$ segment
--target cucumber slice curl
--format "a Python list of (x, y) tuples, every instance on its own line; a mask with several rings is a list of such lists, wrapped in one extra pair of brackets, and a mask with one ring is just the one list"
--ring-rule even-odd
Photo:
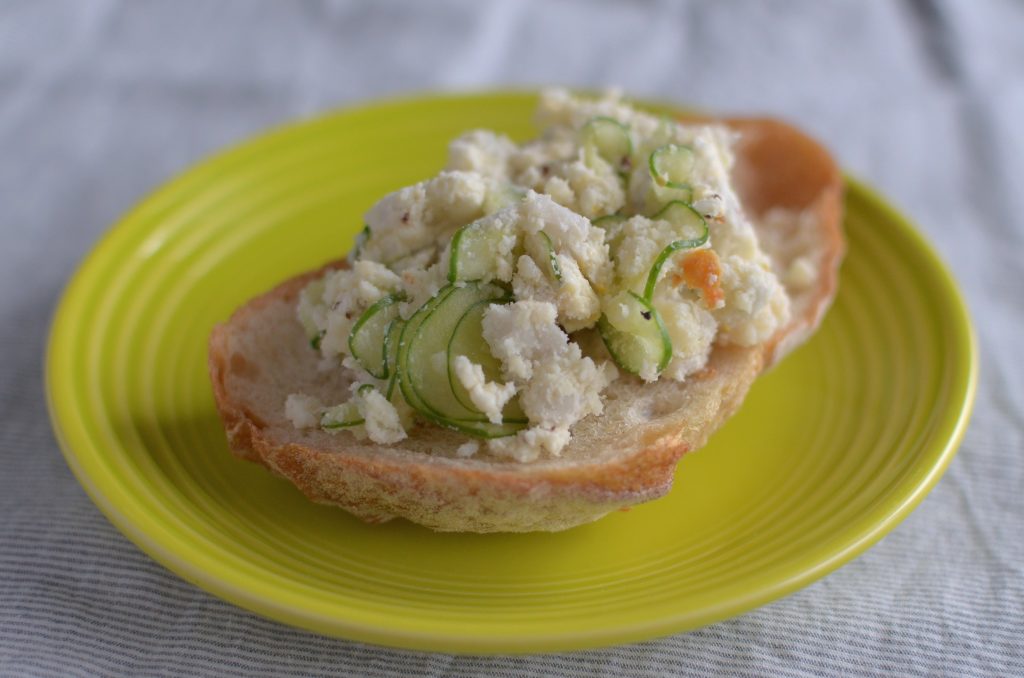
[(460, 228), (452, 238), (449, 265), (448, 278), (449, 282), (464, 281), (476, 281), (491, 277), (498, 268), (502, 257), (502, 242), (509, 237), (517, 237), (499, 219), (484, 219), (475, 221)]
[(670, 336), (658, 311), (650, 302), (632, 291), (624, 291), (613, 297), (598, 322), (599, 332), (614, 361), (624, 370), (648, 381), (654, 381), (670, 362), (673, 352)]
[(588, 121), (580, 130), (581, 143), (586, 158), (592, 161), (595, 155), (601, 158), (617, 171), (624, 171), (629, 169), (633, 151), (633, 144), (627, 127), (615, 119), (605, 116), (596, 116)]
[(679, 189), (690, 189), (690, 178), (694, 169), (695, 159), (693, 149), (687, 146), (674, 144), (666, 144), (652, 151), (649, 157), (648, 164), (650, 174), (657, 184), (664, 187)]
[(663, 248), (655, 260), (649, 272), (643, 292), (643, 298), (649, 302), (653, 297), (655, 289), (665, 264), (677, 251), (696, 248), (707, 243), (709, 236), (708, 226), (704, 218), (691, 206), (683, 202), (672, 201), (651, 219), (668, 221), (676, 228), (679, 238)]
[(463, 404), (455, 395), (448, 376), (448, 349), (458, 323), (470, 308), (479, 302), (504, 303), (510, 299), (507, 291), (499, 286), (487, 283), (461, 282), (447, 285), (412, 315), (403, 327), (398, 350), (399, 387), (407, 403), (425, 418), (437, 424), (475, 437), (490, 438), (509, 436), (526, 427), (527, 421), (504, 421), (498, 425), (490, 422), (484, 414)]
[[(468, 392), (455, 375), (454, 362), (460, 354), (482, 368), (487, 381), (497, 381), (500, 377), (501, 364), (491, 353), (482, 336), (482, 322), (484, 314), (489, 306), (494, 303), (509, 303), (511, 299), (506, 297), (499, 300), (482, 300), (470, 306), (456, 324), (447, 348), (447, 369), (449, 384), (457, 400), (466, 408), (474, 411), (478, 410)], [(519, 404), (518, 397), (513, 397), (505, 406), (503, 413), (503, 421), (511, 423), (524, 423), (528, 421)]]
[(350, 353), (357, 363), (373, 377), (383, 380), (389, 377), (391, 369), (388, 359), (386, 343), (389, 325), (398, 316), (399, 308), (398, 302), (404, 301), (406, 297), (403, 292), (397, 292), (383, 297), (366, 309), (353, 326), (348, 339)]

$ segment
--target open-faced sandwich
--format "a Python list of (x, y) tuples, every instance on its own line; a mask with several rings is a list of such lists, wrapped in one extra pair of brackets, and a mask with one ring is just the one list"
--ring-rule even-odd
[(826, 150), (792, 127), (767, 119), (673, 119), (636, 110), (613, 95), (593, 99), (553, 90), (542, 93), (536, 116), (541, 136), (520, 145), (493, 131), (471, 131), (451, 142), (447, 166), (437, 176), (382, 197), (365, 215), (366, 227), (348, 258), (286, 282), (243, 306), (210, 337), (209, 367), (216, 399), (232, 451), (288, 479), (314, 501), (335, 504), (371, 523), (402, 517), (434, 529), (475, 532), (561, 530), (669, 492), (679, 457), (698, 448), (738, 408), (756, 376), (813, 333), (835, 293), (841, 254), (841, 175)]

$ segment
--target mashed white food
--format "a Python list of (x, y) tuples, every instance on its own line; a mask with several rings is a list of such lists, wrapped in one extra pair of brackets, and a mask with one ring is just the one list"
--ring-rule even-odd
[[(413, 424), (445, 425), (470, 434), (457, 456), (488, 453), (522, 462), (559, 454), (571, 439), (574, 423), (603, 412), (602, 393), (625, 370), (644, 380), (685, 379), (704, 367), (714, 343), (753, 345), (770, 337), (789, 317), (789, 301), (730, 182), (734, 134), (721, 125), (687, 126), (633, 108), (614, 95), (589, 100), (553, 89), (542, 94), (536, 117), (543, 129), (537, 139), (518, 145), (498, 132), (471, 131), (450, 143), (448, 166), (438, 176), (384, 197), (366, 213), (366, 230), (347, 270), (337, 270), (310, 284), (301, 294), (297, 313), (327, 369), (349, 369), (352, 381), (363, 385), (351, 398), (360, 423), (333, 428), (388, 445), (406, 438)], [(406, 404), (396, 357), (412, 340), (382, 324), (372, 339), (374, 372), (365, 356), (353, 354), (353, 329), (386, 298), (394, 298), (396, 328), (451, 288), (468, 285), (492, 285), (507, 295), (488, 304), (479, 318), (479, 357), (444, 354), (447, 338), (429, 338), (442, 348), (431, 357), (434, 374), (449, 376), (431, 383), (422, 397)], [(299, 428), (317, 427), (329, 408), (298, 393), (287, 400), (286, 415)], [(470, 223), (494, 235), (481, 249), (462, 251), (451, 239)], [(599, 327), (609, 348), (586, 354), (573, 333)], [(702, 236), (679, 248), (683, 230), (669, 204), (684, 205), (690, 229)], [(466, 417), (448, 419), (446, 407), (472, 413), (495, 428), (465, 427)], [(490, 263), (485, 271), (463, 280), (460, 267), (475, 255)], [(632, 331), (645, 332), (654, 315), (662, 330), (630, 344)], [(798, 282), (807, 276), (807, 262), (796, 261), (786, 274)], [(440, 405), (433, 407), (431, 389), (445, 389)], [(493, 437), (473, 431), (499, 431)]]

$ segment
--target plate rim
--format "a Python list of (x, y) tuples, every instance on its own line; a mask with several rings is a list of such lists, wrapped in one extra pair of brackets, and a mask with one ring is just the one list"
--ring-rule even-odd
[[(474, 654), (514, 654), (567, 651), (628, 643), (696, 629), (752, 610), (806, 586), (832, 572), (867, 550), (906, 518), (932, 490), (959, 449), (970, 420), (976, 398), (979, 359), (976, 332), (964, 296), (945, 262), (925, 236), (901, 213), (868, 184), (846, 173), (844, 177), (848, 193), (856, 193), (897, 227), (928, 264), (942, 284), (942, 305), (956, 313), (950, 323), (961, 331), (954, 343), (969, 355), (965, 372), (953, 391), (961, 402), (950, 435), (942, 440), (941, 449), (925, 476), (905, 492), (897, 493), (902, 500), (897, 508), (829, 557), (787, 579), (711, 609), (696, 620), (687, 612), (608, 629), (494, 638), (436, 632), (420, 632), (373, 625), (295, 607), (206, 572), (149, 534), (87, 470), (61, 422), (60, 387), (54, 365), (60, 339), (74, 328), (64, 326), (77, 291), (86, 284), (90, 267), (101, 258), (120, 232), (130, 228), (137, 215), (154, 206), (195, 173), (248, 148), (273, 138), (341, 116), (388, 106), (401, 106), (430, 100), (453, 103), (504, 97), (536, 97), (536, 90), (503, 89), (445, 93), (418, 93), (370, 100), (269, 127), (201, 158), (154, 188), (115, 221), (78, 264), (61, 293), (50, 319), (44, 356), (44, 384), (49, 420), (65, 461), (92, 501), (115, 527), (153, 560), (201, 589), (245, 609), (271, 619), (325, 635), (398, 648)], [(656, 106), (684, 107), (663, 102), (649, 102)]]

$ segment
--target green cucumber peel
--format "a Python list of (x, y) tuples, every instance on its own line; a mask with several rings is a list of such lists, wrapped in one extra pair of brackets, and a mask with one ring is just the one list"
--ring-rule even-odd
[(359, 414), (358, 409), (354, 402), (349, 401), (347, 402), (327, 409), (322, 413), (320, 424), (322, 429), (329, 430), (334, 430), (353, 427), (364, 423), (364, 419)]
[(549, 235), (543, 231), (539, 231), (538, 234), (544, 244), (550, 268), (550, 273), (556, 281), (561, 282), (562, 278), (561, 268), (555, 252), (553, 243)]
[(349, 352), (360, 366), (377, 379), (387, 379), (390, 373), (386, 349), (387, 327), (394, 318), (398, 316), (398, 302), (404, 301), (406, 297), (402, 291), (386, 295), (367, 308), (352, 327), (348, 339)]
[[(482, 316), (491, 304), (504, 304), (512, 302), (512, 296), (499, 299), (483, 300), (472, 305), (459, 320), (454, 329), (447, 348), (447, 365), (449, 384), (457, 400), (465, 407), (473, 410), (477, 409), (455, 374), (454, 361), (460, 355), (464, 356), (472, 362), (481, 366), (488, 381), (496, 381), (500, 376), (500, 363), (491, 353), (482, 335)], [(518, 404), (518, 397), (514, 397), (506, 404), (503, 419), (505, 423), (520, 424), (527, 424), (528, 420)]]
[(451, 242), (448, 277), (449, 282), (480, 280), (492, 274), (498, 267), (499, 252), (498, 246), (503, 238), (510, 233), (498, 222), (477, 220), (460, 228), (454, 235)]
[(398, 350), (401, 334), (405, 321), (400, 317), (396, 317), (389, 322), (386, 331), (384, 340), (385, 344), (384, 350), (387, 357), (387, 363), (390, 368), (390, 375), (386, 391), (386, 397), (390, 402), (397, 383), (399, 371), (397, 367), (397, 362)]
[(643, 324), (641, 332), (623, 330), (614, 326), (605, 314), (602, 314), (598, 322), (599, 333), (613, 359), (621, 368), (630, 373), (639, 376), (648, 362), (654, 362), (655, 374), (660, 374), (667, 366), (672, 358), (673, 350), (670, 336), (658, 311), (650, 302), (631, 291), (626, 291), (627, 299), (635, 311), (641, 316)]
[(652, 177), (658, 185), (669, 188), (690, 190), (691, 187), (688, 180), (693, 168), (694, 160), (694, 152), (690, 147), (676, 144), (666, 144), (652, 151), (649, 157), (648, 164), (649, 170)]
[(633, 151), (633, 147), (628, 128), (620, 122), (607, 116), (596, 116), (588, 121), (580, 130), (581, 144), (587, 153), (594, 152), (618, 171), (628, 168)]
[[(479, 285), (472, 282), (460, 285), (449, 284), (413, 314), (402, 329), (398, 355), (399, 387), (407, 403), (426, 419), (441, 426), (478, 438), (494, 438), (508, 436), (523, 428), (526, 424), (514, 423), (492, 424), (485, 416), (462, 406), (455, 398), (446, 379), (434, 381), (432, 385), (444, 390), (426, 395), (422, 391), (427, 385), (422, 383), (423, 359), (431, 360), (434, 354), (429, 344), (426, 349), (418, 343), (422, 341), (444, 341), (443, 346), (447, 346), (447, 339), (442, 339), (446, 328), (438, 327), (427, 333), (423, 332), (424, 326), (440, 306), (451, 301), (462, 304), (468, 302), (474, 303), (480, 299), (471, 297), (474, 292), (485, 298), (502, 299), (507, 298), (507, 291), (495, 285)], [(455, 316), (456, 308), (448, 308), (449, 316)], [(453, 318), (457, 323), (464, 311)], [(451, 322), (452, 317), (440, 319)], [(452, 295), (460, 296), (452, 300)], [(450, 340), (450, 329), (447, 334)]]
[(702, 246), (708, 241), (709, 233), (707, 224), (703, 217), (688, 204), (674, 200), (668, 204), (651, 219), (656, 220), (666, 220), (682, 229), (694, 229), (696, 233), (695, 237), (676, 240), (663, 248), (655, 260), (649, 272), (643, 292), (643, 298), (649, 302), (652, 298), (658, 281), (665, 263), (678, 251)]

